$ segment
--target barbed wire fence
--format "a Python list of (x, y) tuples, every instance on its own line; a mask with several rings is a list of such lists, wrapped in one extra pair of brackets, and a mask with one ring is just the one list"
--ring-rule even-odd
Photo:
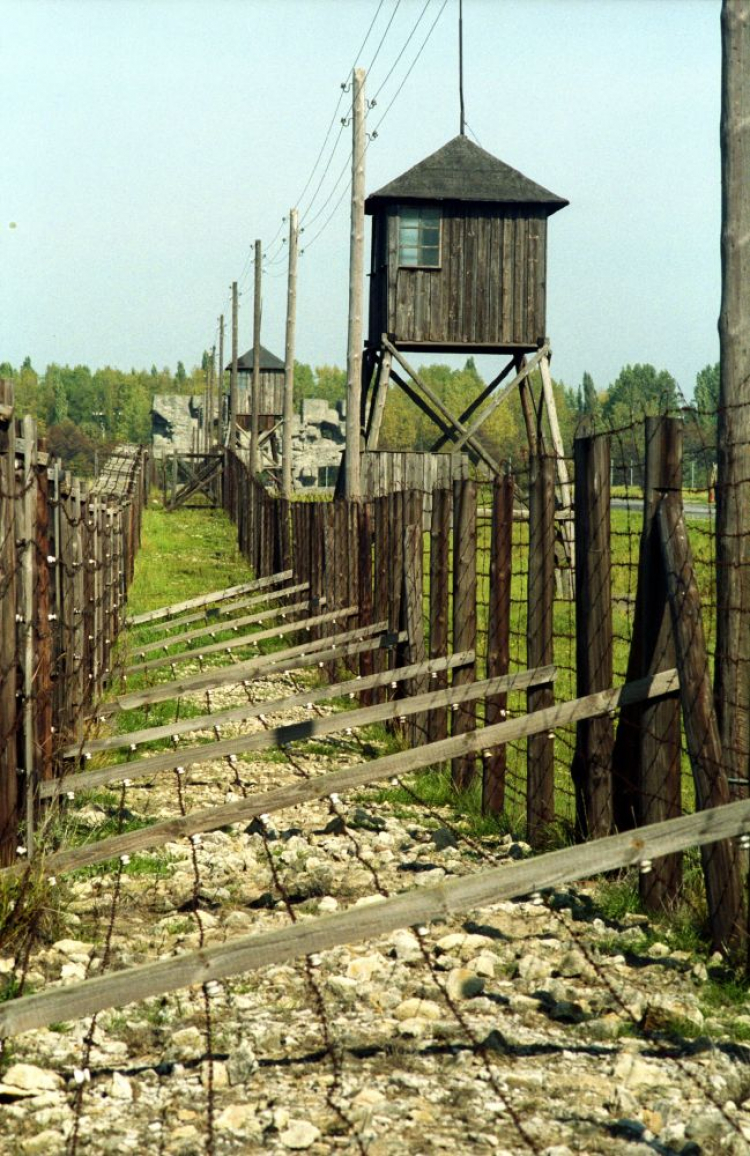
[[(0, 1010), (0, 1035), (24, 1031), (25, 1015), (78, 1020), (87, 1001), (104, 1000), (80, 1035), (79, 1061), (70, 1074), (68, 1152), (79, 1152), (91, 1095), (110, 1077), (111, 1063), (96, 1034), (128, 1038), (109, 1009), (136, 1000), (161, 1019), (159, 1043), (189, 1075), (181, 1084), (162, 1082), (157, 1096), (161, 1126), (181, 1106), (198, 1112), (197, 1136), (205, 1152), (228, 1151), (225, 1069), (246, 1090), (259, 1067), (288, 1091), (278, 1071), (326, 1061), (329, 1075), (312, 1089), (327, 1112), (326, 1134), (364, 1152), (377, 1129), (354, 1102), (368, 1048), (386, 1046), (374, 1023), (361, 1027), (361, 1005), (333, 995), (339, 948), (314, 941), (321, 891), (348, 915), (359, 899), (371, 921), (334, 942), (375, 941), (403, 881), (377, 863), (368, 833), (378, 825), (377, 795), (347, 797), (353, 786), (338, 787), (342, 757), (349, 761), (358, 792), (379, 781), (450, 835), (462, 857), (451, 865), (459, 883), (507, 862), (497, 849), (503, 828), (527, 836), (544, 879), (545, 851), (585, 835), (603, 846), (614, 827), (634, 833), (619, 862), (637, 865), (644, 902), (660, 910), (686, 894), (678, 871), (660, 869), (666, 857), (648, 852), (648, 825), (716, 803), (701, 794), (685, 715), (699, 688), (685, 683), (677, 629), (663, 629), (664, 616), (680, 603), (667, 584), (647, 635), (638, 598), (656, 573), (648, 548), (654, 522), (660, 552), (680, 540), (680, 517), (647, 510), (650, 488), (661, 498), (675, 488), (649, 474), (628, 476), (625, 506), (611, 508), (608, 484), (641, 433), (664, 448), (670, 469), (675, 426), (665, 419), (582, 441), (569, 465), (588, 505), (588, 524), (576, 516), (576, 557), (566, 553), (550, 455), (493, 484), (475, 476), (454, 476), (450, 489), (395, 489), (355, 509), (337, 502), (284, 503), (251, 480), (241, 460), (227, 454), (224, 498), (259, 580), (285, 574), (279, 590), (296, 587), (245, 641), (231, 626), (248, 608), (237, 607), (223, 623), (204, 617), (217, 639), (196, 653), (191, 640), (165, 645), (165, 663), (129, 676), (117, 710), (164, 707), (167, 752), (133, 757), (159, 725), (119, 736), (127, 761), (74, 770), (99, 739), (78, 735), (77, 758), (49, 796), (81, 791), (81, 779), (117, 785), (114, 830), (81, 851), (63, 846), (46, 855), (39, 869), (60, 879), (89, 862), (110, 865), (87, 883), (97, 898), (98, 942), (79, 985), (57, 989), (55, 1012), (36, 1011), (43, 996), (23, 997), (23, 978), (36, 959), (34, 936), (27, 936), (16, 956), (22, 997)], [(498, 1056), (513, 1057), (514, 1044), (478, 1017), (446, 981), (437, 942), (452, 914), (486, 908), (476, 897), (457, 907), (435, 906), (436, 927), (418, 905), (402, 918), (416, 945), (408, 964), (410, 999), (439, 1001), (453, 1054), (469, 1054), (494, 1097), (493, 1127), (503, 1124), (517, 1149), (543, 1152), (547, 1137), (525, 1109), (525, 1097), (498, 1074)], [(606, 991), (663, 1062), (675, 1065), (740, 1137), (740, 1126), (710, 1082), (672, 1041), (644, 1023), (584, 931), (558, 911), (559, 885), (536, 887), (529, 872), (514, 894), (546, 909), (563, 939), (582, 951), (599, 991)], [(180, 876), (181, 910), (193, 929), (170, 937), (161, 996), (139, 994), (140, 972), (127, 972), (135, 919), (153, 922), (171, 892), (157, 874), (151, 891), (138, 892), (129, 845), (154, 853), (166, 843)], [(710, 584), (711, 522), (687, 513), (695, 564), (682, 557), (679, 572), (697, 575), (710, 668), (716, 595)], [(731, 846), (730, 869), (749, 816), (742, 810), (704, 851), (711, 927), (735, 899), (731, 872), (713, 884), (708, 847)], [(589, 714), (526, 726), (535, 713), (563, 706), (663, 675), (657, 698), (603, 699)], [(223, 973), (208, 964), (244, 930), (243, 948), (292, 927), (299, 946), (257, 948), (263, 973), (248, 985), (245, 954)], [(276, 1144), (288, 1121), (250, 1101), (245, 1123), (266, 1145)], [(278, 1014), (286, 997), (294, 1026), (288, 1045), (255, 1027), (267, 1000)], [(582, 488), (586, 457), (604, 446), (611, 459), (596, 488)], [(581, 562), (606, 518), (610, 553), (597, 553), (598, 585)], [(388, 708), (395, 749), (384, 755), (366, 727)], [(500, 816), (494, 835), (477, 835), (461, 815), (473, 809)], [(398, 955), (384, 959), (381, 988), (402, 985), (404, 965)], [(609, 613), (609, 642), (581, 664), (581, 635), (589, 645)], [(241, 902), (220, 896), (237, 872), (253, 874)], [(511, 679), (530, 670), (529, 652), (548, 657), (532, 686)], [(273, 814), (287, 806), (301, 807), (299, 827), (278, 828)], [(662, 772), (665, 746), (678, 791), (654, 782), (654, 761)], [(340, 681), (319, 691), (304, 673), (305, 665)], [(169, 1044), (178, 1023), (195, 1026), (199, 1039)], [(681, 847), (698, 846), (706, 837), (708, 820), (685, 835)], [(325, 731), (327, 696), (347, 699)], [(472, 685), (505, 678), (509, 684), (468, 698)], [(306, 722), (268, 723), (293, 705)], [(93, 994), (107, 980), (123, 983), (115, 998)], [(351, 865), (341, 879), (324, 869), (328, 860)], [(201, 741), (196, 749), (181, 743), (193, 724)], [(159, 627), (146, 623), (145, 647), (159, 640)], [(256, 720), (247, 736), (230, 730), (244, 718)], [(416, 1035), (409, 1047), (422, 1062), (427, 1046)], [(587, 859), (576, 879), (606, 869)], [(676, 694), (681, 693), (683, 720), (674, 728)], [(126, 831), (129, 814), (151, 824)], [(237, 919), (216, 919), (224, 901)], [(691, 617), (691, 643), (696, 651), (701, 641)], [(274, 756), (265, 770), (254, 751)], [(271, 961), (287, 973), (268, 977)], [(31, 865), (13, 877), (32, 880)], [(610, 778), (599, 773), (608, 752)], [(111, 703), (100, 708), (114, 726)], [(170, 631), (188, 615), (166, 620)], [(464, 655), (451, 670), (443, 662)]]

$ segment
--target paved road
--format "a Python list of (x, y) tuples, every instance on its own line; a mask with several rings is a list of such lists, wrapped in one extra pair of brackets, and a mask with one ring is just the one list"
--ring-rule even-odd
[[(686, 515), (691, 518), (700, 518), (713, 520), (715, 507), (713, 504), (693, 503), (688, 502), (684, 504), (684, 510)], [(642, 510), (642, 499), (636, 498), (631, 499), (619, 498), (613, 498), (610, 505), (614, 508), (626, 509), (638, 512)]]

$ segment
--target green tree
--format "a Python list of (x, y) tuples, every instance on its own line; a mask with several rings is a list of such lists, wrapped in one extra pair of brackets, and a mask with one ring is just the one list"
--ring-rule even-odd
[(54, 396), (53, 419), (54, 423), (58, 424), (66, 421), (68, 417), (68, 400), (66, 387), (62, 376), (58, 376), (54, 388)]
[(678, 399), (677, 382), (667, 370), (656, 370), (650, 363), (625, 366), (609, 389), (602, 408), (602, 416), (613, 427), (623, 427), (642, 420), (645, 416), (668, 412), (676, 407)]
[(714, 365), (707, 365), (697, 373), (694, 394), (695, 407), (706, 416), (711, 415), (714, 419), (719, 407), (720, 373), (720, 365), (717, 361)]

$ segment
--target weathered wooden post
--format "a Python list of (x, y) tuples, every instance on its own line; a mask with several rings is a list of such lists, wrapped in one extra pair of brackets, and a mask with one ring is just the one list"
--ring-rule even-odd
[[(450, 530), (452, 492), (445, 488), (433, 490), (430, 530), (430, 595), (429, 618), (429, 654), (431, 658), (448, 655), (449, 627)], [(436, 741), (446, 738), (448, 734), (448, 718), (447, 707), (440, 707), (429, 712), (429, 741)], [(447, 671), (439, 671), (432, 681), (434, 689), (442, 689), (448, 685)]]
[[(477, 484), (471, 478), (453, 482), (453, 652), (476, 650), (476, 597), (477, 583), (476, 564), (477, 542)], [(473, 779), (476, 767), (476, 755), (468, 754), (452, 759), (452, 777), (454, 786), (460, 790), (468, 789)], [(475, 703), (465, 703), (453, 712), (452, 735), (460, 735), (475, 729), (476, 721)], [(473, 682), (476, 676), (476, 662), (453, 670), (453, 685), (458, 686)]]
[[(575, 476), (576, 655), (576, 688), (579, 697), (610, 688), (613, 680), (613, 653), (610, 532), (610, 444), (607, 436), (586, 436), (574, 439)], [(576, 828), (579, 839), (603, 837), (611, 833), (613, 819), (611, 769), (614, 734), (612, 718), (606, 715), (578, 722), (572, 772), (576, 793)]]
[[(692, 555), (680, 503), (663, 499), (658, 507), (657, 523), (670, 607), (686, 738), (692, 766), (698, 808), (702, 810), (730, 803), (730, 792), (714, 707), (708, 658)], [(747, 935), (743, 920), (743, 890), (737, 848), (729, 839), (702, 847), (702, 854), (708, 911), (714, 948), (737, 948)]]
[[(494, 479), (492, 502), (487, 656), (487, 677), (492, 678), (508, 674), (510, 659), (510, 638), (513, 512), (514, 484), (512, 475)], [(484, 813), (502, 814), (505, 802), (506, 746), (502, 744), (485, 752), (483, 766), (482, 809)], [(507, 693), (487, 696), (485, 721), (487, 726), (500, 722), (506, 717)]]
[[(531, 668), (549, 665), (553, 662), (554, 611), (555, 459), (546, 453), (540, 440), (537, 453), (530, 455), (529, 504), (529, 564), (527, 599), (527, 666)], [(543, 843), (547, 828), (554, 821), (554, 736), (550, 731), (531, 736), (527, 741), (527, 839), (532, 846), (538, 847)], [(527, 711), (531, 713), (552, 706), (555, 700), (552, 683), (528, 690), (527, 695)]]
[(17, 585), (15, 502), (15, 431), (13, 383), (0, 378), (0, 572), (4, 576), (0, 588), (0, 866), (7, 866), (15, 861), (18, 842), (18, 782), (16, 757), (17, 689), (16, 615)]
[[(676, 659), (667, 595), (667, 585), (655, 516), (661, 501), (681, 507), (682, 471), (682, 421), (667, 417), (647, 417), (645, 425), (646, 450), (645, 455), (644, 516), (639, 568), (639, 583), (642, 587), (641, 650), (642, 668), (637, 677), (644, 677), (675, 666)], [(679, 699), (675, 697), (644, 704), (640, 712), (640, 755), (638, 786), (638, 823), (644, 825), (679, 816), (681, 812), (681, 744)], [(681, 880), (681, 855), (674, 855), (655, 860), (651, 871), (640, 876), (642, 900), (652, 909), (668, 907), (677, 896)]]

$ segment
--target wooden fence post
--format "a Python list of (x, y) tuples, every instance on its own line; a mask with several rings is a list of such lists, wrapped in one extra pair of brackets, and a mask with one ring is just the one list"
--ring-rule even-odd
[(14, 398), (12, 382), (0, 378), (0, 573), (2, 577), (0, 584), (0, 866), (7, 866), (15, 861), (18, 841), (18, 785), (16, 752), (17, 714), (17, 662), (16, 629), (17, 579), (15, 503), (14, 496), (16, 490)]
[[(644, 518), (638, 581), (643, 587), (643, 604), (641, 651), (643, 666), (639, 676), (646, 676), (676, 666), (675, 651), (656, 514), (661, 500), (680, 507), (682, 482), (682, 421), (667, 417), (647, 417), (645, 425), (646, 449), (644, 496)], [(681, 812), (681, 730), (679, 697), (646, 704), (640, 712), (640, 777), (638, 783), (638, 821), (640, 826), (679, 816)], [(682, 879), (681, 854), (655, 860), (651, 871), (640, 876), (641, 898), (650, 909), (668, 908), (677, 896)]]
[[(430, 582), (429, 605), (429, 654), (431, 658), (447, 656), (448, 650), (450, 554), (451, 509), (452, 495), (449, 489), (435, 489), (432, 494), (432, 506), (430, 526)], [(448, 719), (447, 706), (430, 711), (428, 722), (430, 741), (440, 741), (448, 736)], [(442, 689), (448, 685), (447, 671), (440, 671), (433, 680), (434, 689)]]
[[(576, 659), (576, 681), (578, 698), (613, 686), (613, 653), (610, 530), (610, 443), (606, 435), (577, 437), (574, 442), (575, 480)], [(609, 716), (581, 721), (577, 724), (576, 749), (571, 770), (576, 792), (576, 828), (579, 839), (606, 837), (611, 833), (613, 821), (611, 767), (614, 738), (613, 722)]]
[[(528, 579), (527, 604), (527, 664), (529, 668), (550, 665), (553, 661), (554, 572), (554, 505), (555, 459), (545, 453), (543, 444), (540, 439), (538, 452), (530, 455)], [(554, 735), (542, 732), (529, 738), (527, 742), (527, 840), (535, 849), (543, 844), (547, 827), (554, 821)], [(530, 713), (552, 706), (555, 700), (552, 683), (527, 691), (527, 708)]]
[[(477, 532), (477, 484), (471, 478), (453, 482), (453, 652), (476, 650)], [(457, 790), (466, 790), (470, 785), (475, 775), (476, 757), (473, 753), (452, 759), (452, 781)], [(466, 703), (453, 712), (452, 735), (459, 735), (475, 729), (476, 721), (475, 703)], [(453, 671), (453, 686), (474, 682), (476, 675), (476, 662)]]
[[(730, 795), (716, 714), (698, 590), (687, 532), (679, 502), (663, 500), (658, 507), (657, 522), (671, 613), (686, 738), (692, 766), (698, 810), (729, 804)], [(721, 950), (740, 947), (746, 936), (743, 915), (743, 892), (739, 858), (734, 844), (726, 839), (703, 847), (702, 852), (708, 910), (713, 946)]]
[[(424, 631), (423, 590), (424, 585), (423, 570), (423, 519), (421, 494), (418, 494), (419, 501), (412, 503), (404, 530), (403, 555), (404, 559), (402, 604), (404, 612), (404, 624), (408, 635), (407, 652), (405, 666), (423, 662), (426, 655)], [(421, 713), (411, 717), (409, 728), (410, 744), (414, 746), (427, 741), (427, 714)], [(410, 680), (405, 689), (408, 697), (426, 693), (429, 688), (429, 676), (422, 675)]]
[(36, 478), (35, 543), (35, 569), (36, 573), (34, 619), (35, 653), (34, 687), (35, 701), (35, 716), (36, 778), (38, 782), (53, 778), (53, 689), (52, 676), (53, 654), (53, 625), (50, 583), (50, 565), (57, 566), (57, 560), (50, 552), (50, 499), (46, 464), (37, 467)]
[(19, 652), (23, 679), (22, 689), (23, 701), (22, 724), (23, 731), (24, 812), (26, 827), (26, 848), (30, 858), (35, 850), (35, 814), (37, 793), (35, 652), (36, 609), (35, 592), (36, 579), (37, 437), (36, 422), (29, 416), (25, 416), (22, 423), (23, 447), (22, 487), (16, 503), (16, 517), (17, 539), (20, 543), (20, 565), (21, 579), (18, 589), (19, 596), (20, 638)]
[[(352, 600), (359, 606), (359, 622), (363, 627), (373, 622), (373, 570), (372, 547), (372, 505), (368, 501), (355, 505), (357, 520), (358, 588), (356, 598)], [(359, 661), (359, 673), (363, 678), (371, 675), (374, 670), (372, 651), (361, 654)], [(369, 705), (373, 700), (371, 691), (367, 690), (360, 695), (361, 705)]]
[[(510, 661), (512, 542), (514, 483), (511, 474), (495, 480), (492, 497), (487, 657), (487, 678), (508, 674)], [(506, 746), (501, 745), (486, 751), (483, 761), (482, 813), (501, 814), (505, 805)], [(500, 722), (506, 717), (507, 693), (487, 696), (485, 720), (487, 726)]]

